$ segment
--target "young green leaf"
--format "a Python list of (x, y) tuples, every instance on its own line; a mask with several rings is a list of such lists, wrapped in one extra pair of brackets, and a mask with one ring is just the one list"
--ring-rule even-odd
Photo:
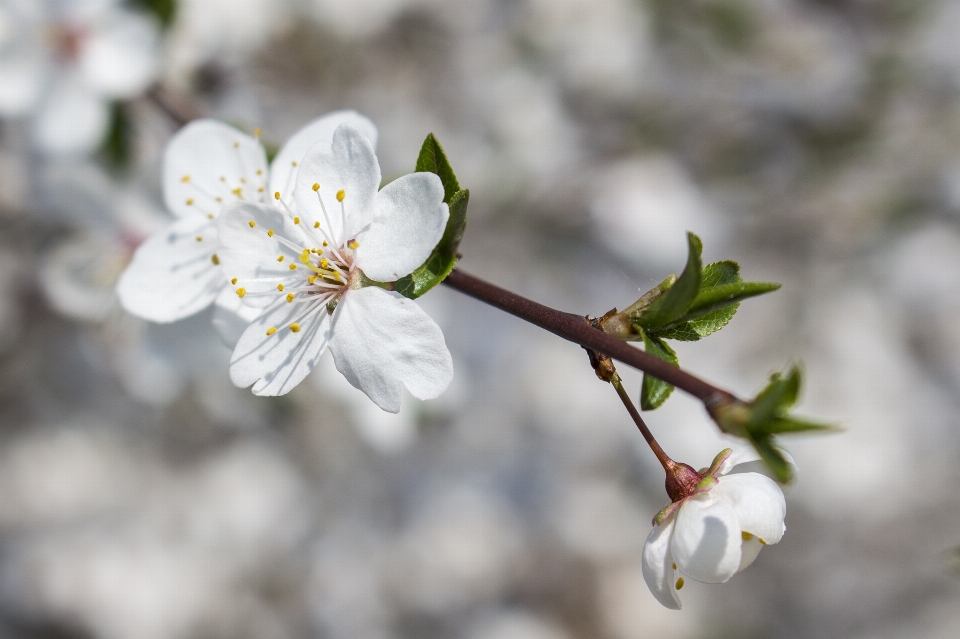
[(121, 171), (126, 168), (132, 155), (134, 136), (134, 128), (127, 107), (122, 103), (116, 102), (111, 105), (109, 127), (101, 144), (100, 151), (102, 157), (107, 164), (116, 171)]
[(777, 417), (753, 427), (751, 431), (766, 434), (774, 434), (795, 433), (816, 431), (819, 432), (836, 432), (839, 430), (836, 426), (812, 421), (787, 417)]
[(751, 438), (751, 442), (763, 460), (771, 470), (777, 480), (781, 483), (789, 483), (793, 478), (793, 472), (790, 466), (780, 451), (773, 443), (771, 437)]
[(441, 179), (445, 192), (444, 202), (450, 203), (454, 195), (461, 190), (458, 181), (442, 147), (431, 132), (426, 138), (421, 148), (416, 165), (416, 172), (431, 172), (437, 174)]
[(794, 366), (784, 375), (778, 372), (771, 375), (768, 385), (757, 397), (753, 402), (751, 418), (746, 426), (752, 430), (764, 423), (783, 416), (789, 408), (795, 404), (799, 394), (801, 375), (799, 367)]
[(686, 266), (683, 272), (672, 286), (645, 309), (636, 315), (633, 322), (641, 328), (647, 330), (655, 330), (661, 328), (678, 319), (684, 314), (696, 298), (701, 288), (702, 268), (701, 260), (702, 244), (699, 238), (692, 233), (688, 233), (688, 258)]
[(135, 8), (139, 8), (149, 12), (156, 16), (162, 28), (166, 29), (170, 26), (177, 12), (177, 4), (176, 0), (128, 0), (128, 4)]
[(396, 281), (394, 290), (411, 299), (416, 299), (443, 281), (455, 267), (458, 256), (457, 250), (465, 228), (469, 191), (463, 190), (457, 193), (449, 204), (450, 216), (443, 236), (437, 246), (423, 265), (410, 274)]
[(416, 165), (417, 172), (435, 172), (440, 178), (445, 190), (444, 202), (448, 203), (450, 215), (442, 238), (424, 264), (408, 275), (396, 281), (392, 289), (411, 299), (419, 297), (443, 281), (455, 267), (458, 257), (458, 249), (466, 226), (469, 191), (460, 189), (459, 184), (451, 166), (441, 146), (432, 132), (424, 141)]
[[(674, 390), (673, 386), (648, 374), (644, 374), (641, 391), (641, 409), (646, 411), (655, 409), (662, 405)], [(675, 366), (678, 366), (678, 359), (672, 348), (659, 338), (644, 335), (644, 344), (646, 352)]]

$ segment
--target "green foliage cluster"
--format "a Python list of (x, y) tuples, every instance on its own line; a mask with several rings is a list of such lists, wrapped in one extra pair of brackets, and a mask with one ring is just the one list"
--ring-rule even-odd
[(815, 431), (834, 431), (834, 426), (795, 417), (789, 414), (798, 399), (801, 385), (801, 372), (799, 366), (793, 366), (785, 373), (773, 373), (765, 387), (752, 402), (746, 403), (735, 399), (710, 407), (711, 415), (723, 431), (749, 440), (780, 482), (788, 482), (792, 477), (792, 470), (774, 441), (774, 435)]
[(427, 136), (422, 146), (416, 165), (416, 172), (432, 172), (439, 176), (444, 187), (444, 202), (448, 204), (450, 216), (442, 238), (424, 264), (408, 275), (396, 281), (393, 286), (394, 290), (411, 299), (416, 299), (443, 281), (455, 267), (458, 257), (458, 249), (466, 224), (469, 191), (461, 188), (452, 168), (441, 146), (432, 133)]
[[(685, 268), (679, 277), (672, 275), (619, 314), (628, 322), (632, 330), (631, 339), (643, 341), (646, 352), (674, 365), (678, 365), (677, 354), (664, 340), (697, 341), (721, 329), (728, 324), (736, 313), (742, 300), (779, 289), (780, 284), (742, 281), (739, 264), (732, 261), (723, 261), (702, 265), (702, 242), (695, 234), (688, 233), (688, 258)], [(644, 411), (660, 407), (673, 391), (673, 386), (650, 375), (644, 375), (641, 393), (641, 406)]]

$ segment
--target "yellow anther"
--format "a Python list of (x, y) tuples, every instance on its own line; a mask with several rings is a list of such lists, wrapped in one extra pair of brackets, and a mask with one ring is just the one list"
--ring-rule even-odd
[(218, 196), (215, 199), (216, 202), (221, 203), (223, 202), (222, 197)]
[(743, 541), (749, 541), (754, 538), (754, 534), (744, 531), (743, 530), (741, 535)]
[(329, 268), (329, 262), (326, 258), (322, 258), (320, 262), (320, 266), (325, 269)]
[(308, 262), (310, 258), (310, 254), (308, 249), (304, 249), (299, 256), (299, 258), (302, 262), (306, 263)]
[(298, 165), (298, 162), (296, 161), (292, 161), (291, 164), (294, 168), (295, 167)]
[(757, 537), (758, 540), (761, 545), (767, 545), (767, 543), (764, 539)]
[(350, 240), (348, 243), (348, 247), (353, 250), (355, 250), (359, 247), (359, 243), (355, 240)]
[(683, 588), (684, 584), (684, 579), (681, 577), (677, 579), (676, 584), (676, 588), (677, 590), (681, 590)]
[(334, 271), (333, 274), (335, 280), (339, 282), (340, 281), (342, 280), (340, 273), (338, 271)]
[(316, 192), (319, 191), (320, 187), (320, 184), (318, 183), (314, 183), (311, 188), (312, 188), (312, 190)]
[(674, 561), (674, 563), (672, 563), (672, 567), (674, 571), (675, 570), (677, 569), (677, 565)]
[(285, 288), (283, 284), (281, 283), (282, 284), (278, 284), (277, 287), (278, 291), (282, 292), (284, 289)]
[(343, 202), (345, 197), (345, 191), (342, 189), (338, 191), (336, 195), (336, 200), (337, 198), (338, 202)]
[(238, 278), (232, 278), (231, 280), (231, 284), (236, 285), (237, 281), (238, 283)]
[(315, 248), (311, 248), (310, 251), (312, 254), (316, 254), (317, 253), (317, 249)]
[(201, 242), (203, 240), (202, 236), (196, 236), (195, 239), (197, 242)]
[(299, 332), (301, 328), (299, 324), (295, 322), (294, 322), (289, 327), (291, 331), (295, 333)]
[(252, 220), (248, 222), (248, 224), (250, 228), (254, 228), (256, 225), (255, 221), (252, 221)]
[(261, 130), (260, 128), (255, 128), (253, 131), (253, 135), (254, 137), (258, 137), (260, 136), (262, 131)]
[(238, 197), (242, 197), (242, 188), (239, 187), (232, 190), (231, 189), (231, 193), (232, 193)]
[(328, 243), (325, 239), (322, 244), (324, 248), (328, 246)]
[(209, 213), (205, 216), (209, 219), (214, 219), (214, 215), (211, 213)]
[(262, 193), (265, 192), (265, 188), (263, 187), (259, 187), (257, 190), (258, 193)]
[(187, 198), (185, 201), (186, 205), (191, 206), (194, 204), (194, 199), (192, 198)]
[(240, 183), (242, 184), (246, 184), (246, 180), (244, 177), (240, 177), (239, 180)]
[(295, 217), (293, 218), (294, 224), (300, 225), (300, 219), (299, 217)]
[(240, 144), (240, 142), (239, 141), (235, 141), (233, 145), (235, 149), (236, 148), (239, 148)]
[(319, 221), (315, 221), (314, 225), (312, 226), (316, 229), (320, 228), (320, 223)]
[(261, 169), (256, 169), (258, 170), (254, 173), (258, 176), (262, 176), (263, 174), (263, 170)]
[(292, 263), (288, 266), (291, 271), (296, 270), (297, 266), (296, 264)]
[(279, 191), (276, 191), (274, 194), (275, 199), (278, 200), (280, 199), (281, 195)]
[(277, 259), (278, 262), (283, 262), (285, 256), (283, 255), (279, 255)]
[(190, 182), (191, 178), (190, 179), (190, 175), (185, 175), (181, 178), (181, 182), (184, 183)]
[(269, 336), (274, 334), (275, 332), (276, 334), (277, 328), (275, 327), (271, 327), (267, 329), (266, 334), (267, 335)]
[(217, 255), (213, 254), (211, 257), (211, 260), (214, 265), (219, 265), (220, 261)]
[(310, 275), (308, 278), (308, 282), (312, 284), (313, 283), (316, 281), (317, 277), (317, 275)]
[(292, 303), (295, 298), (295, 296), (293, 293), (289, 293), (288, 295), (287, 293), (286, 299), (288, 303)]
[(222, 175), (219, 178), (220, 181), (222, 182), (226, 182), (226, 176)]
[(237, 289), (236, 290), (237, 295), (242, 298), (246, 293), (246, 292), (245, 288), (241, 287)]
[(274, 233), (275, 232), (271, 229), (267, 231), (267, 235), (270, 237), (273, 237)]

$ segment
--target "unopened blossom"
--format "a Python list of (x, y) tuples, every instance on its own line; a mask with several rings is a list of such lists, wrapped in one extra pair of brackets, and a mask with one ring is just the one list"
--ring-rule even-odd
[(251, 386), (256, 395), (282, 395), (294, 388), (315, 366), (328, 347), (340, 372), (384, 410), (398, 412), (402, 387), (421, 400), (437, 397), (452, 379), (452, 362), (440, 328), (415, 302), (370, 281), (392, 283), (423, 264), (443, 235), (449, 215), (440, 178), (433, 173), (414, 173), (398, 178), (380, 190), (381, 172), (372, 144), (359, 129), (346, 123), (335, 131), (332, 147), (316, 144), (304, 158), (297, 176), (294, 211), (239, 201), (227, 208), (216, 223), (223, 247), (221, 258), (235, 296), (262, 311), (241, 336), (232, 356), (230, 371), (233, 382), (240, 387)]
[(699, 473), (688, 466), (680, 465), (680, 483), (674, 485), (678, 493), (671, 504), (659, 512), (643, 549), (642, 570), (646, 583), (659, 602), (668, 608), (677, 609), (681, 607), (678, 591), (683, 587), (685, 578), (707, 583), (723, 583), (753, 562), (763, 546), (779, 542), (785, 531), (785, 500), (781, 488), (769, 477), (751, 470), (756, 467), (757, 456), (748, 452), (736, 453), (727, 448), (716, 457), (711, 467)]
[(119, 282), (117, 291), (122, 305), (131, 314), (155, 322), (170, 322), (183, 319), (204, 309), (216, 300), (214, 323), (225, 342), (232, 347), (245, 327), (257, 315), (246, 308), (227, 284), (220, 265), (220, 245), (215, 220), (225, 206), (233, 202), (263, 203), (268, 199), (276, 205), (296, 209), (294, 194), (299, 162), (307, 150), (319, 144), (329, 149), (335, 128), (348, 121), (375, 142), (377, 130), (368, 119), (352, 111), (338, 111), (326, 115), (305, 126), (289, 139), (269, 167), (264, 149), (256, 134), (251, 136), (219, 121), (204, 118), (190, 123), (172, 138), (164, 152), (163, 189), (167, 207), (178, 219), (172, 225), (155, 233), (140, 246)]
[(32, 116), (33, 137), (41, 150), (57, 154), (91, 152), (102, 141), (108, 128), (110, 101), (134, 98), (145, 90), (157, 75), (160, 52), (159, 24), (149, 16), (129, 10), (121, 0), (1, 0), (0, 5), (0, 117)]

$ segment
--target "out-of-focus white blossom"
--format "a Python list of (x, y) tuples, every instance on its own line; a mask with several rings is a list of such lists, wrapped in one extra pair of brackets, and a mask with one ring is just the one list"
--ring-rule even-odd
[(53, 154), (87, 153), (101, 142), (109, 123), (109, 105), (110, 101), (132, 98), (142, 92), (156, 77), (159, 59), (159, 28), (153, 19), (125, 8), (119, 0), (2, 0), (0, 7), (0, 117), (31, 116), (34, 138), (40, 149)]

